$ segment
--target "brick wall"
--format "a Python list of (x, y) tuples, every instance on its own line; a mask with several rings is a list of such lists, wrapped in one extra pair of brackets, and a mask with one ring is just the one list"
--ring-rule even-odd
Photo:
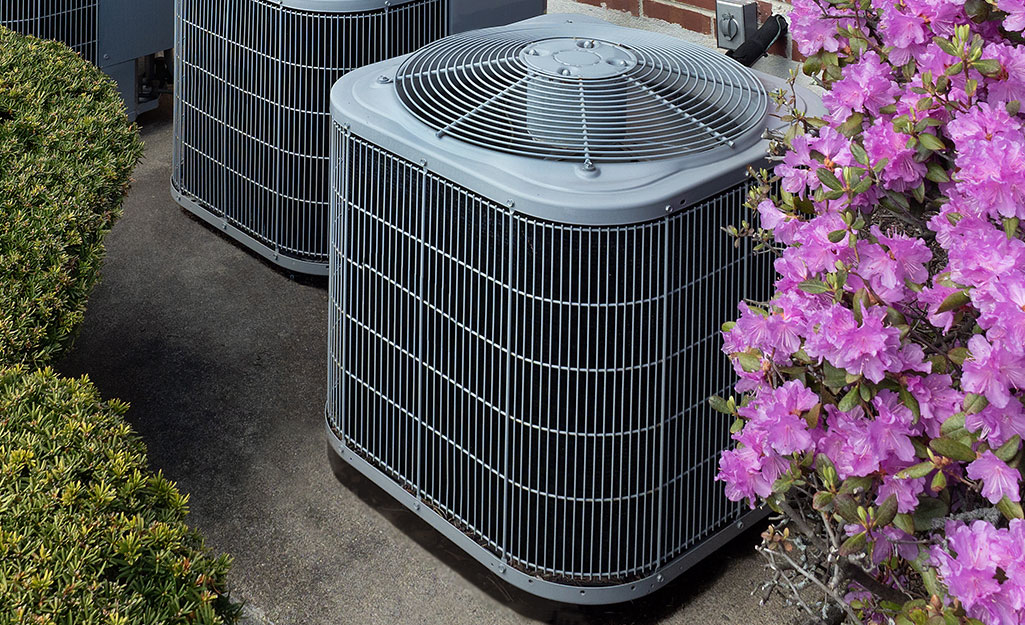
[[(628, 12), (636, 16), (658, 19), (677, 24), (688, 30), (707, 35), (714, 35), (715, 23), (715, 0), (574, 0), (580, 3)], [(773, 13), (786, 14), (790, 9), (789, 3), (783, 0), (758, 0), (759, 25)], [(796, 60), (802, 59), (795, 46), (788, 37), (786, 41), (779, 41), (770, 49), (770, 53)]]

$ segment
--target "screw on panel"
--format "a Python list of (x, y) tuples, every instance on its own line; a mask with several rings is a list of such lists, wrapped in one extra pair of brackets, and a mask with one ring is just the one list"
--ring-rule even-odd
[(662, 574), (658, 574), (656, 577), (656, 582), (660, 583), (664, 581), (664, 578)]
[(600, 174), (598, 169), (591, 160), (588, 158), (578, 167), (577, 174), (584, 178), (597, 178)]
[(506, 205), (510, 208), (514, 208), (515, 206), (515, 201), (510, 199), (511, 200), (507, 200)]
[(744, 529), (745, 525), (745, 524), (743, 520), (739, 520), (741, 521), (737, 521), (736, 525), (737, 529)]
[(420, 502), (416, 502), (413, 504), (413, 508), (415, 511), (419, 511), (421, 508), (421, 504)]
[(388, 76), (384, 75), (380, 75), (377, 79), (377, 83), (380, 84), (388, 84), (392, 83), (392, 79)]

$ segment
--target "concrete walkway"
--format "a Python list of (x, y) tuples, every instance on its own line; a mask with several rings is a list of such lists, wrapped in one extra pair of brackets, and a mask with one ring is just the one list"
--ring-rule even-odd
[(251, 624), (435, 623), (470, 624), (558, 623), (777, 624), (791, 621), (790, 613), (775, 604), (762, 609), (751, 593), (765, 576), (752, 548), (758, 537), (750, 533), (657, 594), (640, 602), (607, 608), (580, 609), (542, 601), (505, 586), (353, 470), (333, 472), (324, 438), (327, 312), (326, 281), (292, 280), (182, 211), (169, 197), (171, 126), (168, 107), (140, 119), (147, 148), (122, 220), (108, 238), (108, 261), (75, 348), (59, 368), (67, 375), (89, 374), (106, 397), (119, 397), (131, 403), (130, 419), (147, 443), (152, 464), (191, 495), (191, 522), (204, 533), (211, 548), (234, 555), (233, 596), (246, 601)]

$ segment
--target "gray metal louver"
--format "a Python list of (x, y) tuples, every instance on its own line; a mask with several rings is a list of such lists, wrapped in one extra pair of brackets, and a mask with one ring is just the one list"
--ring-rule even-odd
[[(732, 423), (706, 406), (708, 395), (728, 392), (735, 375), (720, 351), (719, 328), (742, 298), (764, 299), (772, 292), (772, 259), (733, 242), (720, 228), (747, 218), (748, 167), (766, 163), (761, 133), (772, 123), (765, 91), (783, 83), (674, 39), (571, 16), (546, 16), (511, 26), (449, 37), (415, 54), (354, 71), (332, 88), (333, 119), (329, 362), (326, 422), (329, 441), (340, 456), (507, 581), (543, 597), (575, 603), (610, 603), (634, 599), (656, 590), (723, 544), (759, 515), (727, 500), (713, 478)], [(657, 141), (650, 133), (652, 123), (664, 128)]]
[(117, 82), (126, 105), (129, 118), (133, 120), (141, 113), (154, 109), (158, 105), (159, 91), (150, 89), (145, 80), (154, 72), (154, 55), (172, 48), (171, 0), (1, 0), (0, 5), (0, 24), (20, 33), (63, 42), (89, 61), (99, 66)]
[(544, 0), (226, 0), (217, 4), (202, 0), (176, 0), (176, 99), (172, 194), (181, 205), (280, 266), (293, 271), (326, 275), (328, 262), (328, 170), (330, 131), (328, 104), (331, 85), (347, 71), (410, 52), (447, 35), (452, 28), (464, 29), (485, 20), (517, 19), (543, 13)]

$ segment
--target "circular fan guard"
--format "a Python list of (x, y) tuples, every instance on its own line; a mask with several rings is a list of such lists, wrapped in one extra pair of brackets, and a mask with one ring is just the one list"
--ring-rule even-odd
[(707, 49), (663, 36), (631, 32), (630, 41), (623, 41), (623, 28), (590, 26), (586, 36), (566, 37), (563, 28), (510, 30), (459, 35), (438, 41), (408, 58), (399, 69), (395, 85), (400, 99), (407, 110), (438, 133), (486, 148), (523, 156), (583, 163), (647, 161), (700, 155), (703, 160), (714, 160), (715, 154), (744, 148), (760, 138), (769, 102), (762, 83), (746, 68)]

